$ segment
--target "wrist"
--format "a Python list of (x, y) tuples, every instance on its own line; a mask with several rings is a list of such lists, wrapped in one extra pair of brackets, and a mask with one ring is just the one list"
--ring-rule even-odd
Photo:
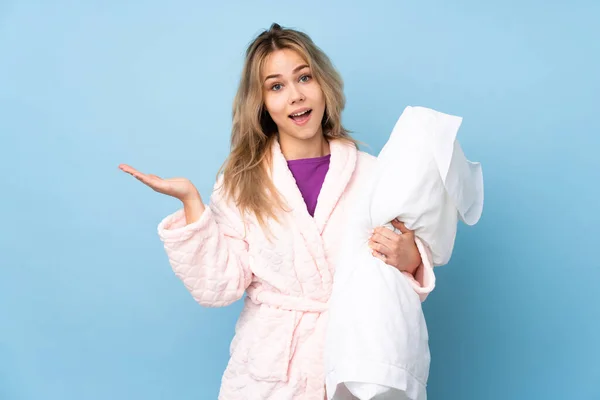
[(405, 266), (404, 271), (414, 276), (416, 273), (419, 267), (422, 263), (422, 260), (419, 253), (417, 251), (417, 254), (414, 259), (414, 261), (409, 264)]
[(193, 190), (191, 193), (179, 199), (184, 205), (192, 205), (203, 202), (202, 201), (201, 196), (197, 190)]

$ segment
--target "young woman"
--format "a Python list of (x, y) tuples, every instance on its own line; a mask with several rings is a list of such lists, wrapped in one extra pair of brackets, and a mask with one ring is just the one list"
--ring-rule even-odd
[[(213, 307), (230, 305), (247, 294), (230, 349), (230, 359), (222, 380), (219, 399), (323, 399), (325, 395), (323, 359), (323, 346), (327, 324), (327, 304), (331, 291), (341, 234), (350, 215), (350, 206), (374, 167), (375, 157), (361, 151), (342, 125), (341, 114), (345, 103), (342, 80), (327, 57), (306, 34), (274, 24), (253, 41), (247, 50), (238, 91), (234, 100), (231, 151), (216, 182), (209, 204), (204, 204), (195, 186), (185, 178), (163, 179), (155, 175), (145, 174), (123, 164), (119, 167), (156, 191), (180, 199), (183, 207), (160, 222), (158, 232), (175, 273), (201, 305)], [(399, 221), (392, 224), (403, 233), (399, 234), (383, 227), (375, 229), (370, 241), (374, 256), (409, 276), (417, 295), (423, 300), (433, 288), (435, 279), (431, 268), (426, 267), (416, 245), (414, 235)]]

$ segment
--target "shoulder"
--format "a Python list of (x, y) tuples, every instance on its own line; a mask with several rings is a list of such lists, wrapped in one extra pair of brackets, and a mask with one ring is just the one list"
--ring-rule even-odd
[(375, 165), (377, 158), (370, 154), (365, 151), (358, 149), (357, 145), (354, 141), (350, 140), (342, 139), (336, 139), (329, 142), (333, 146), (332, 151), (344, 157), (348, 160), (352, 160), (356, 159), (356, 168), (369, 168)]
[(376, 157), (371, 154), (361, 150), (357, 151), (357, 163), (356, 168), (359, 173), (371, 171), (375, 166), (377, 161), (377, 157)]
[(343, 159), (342, 164), (346, 163), (345, 168), (352, 167), (354, 177), (366, 174), (369, 175), (371, 171), (375, 168), (377, 162), (377, 158), (364, 150), (359, 149), (356, 142), (352, 140), (339, 139), (330, 142), (332, 149), (332, 153), (336, 153), (339, 157)]
[(356, 188), (364, 187), (362, 186), (371, 179), (375, 170), (377, 163), (377, 158), (369, 153), (361, 150), (357, 151), (356, 163), (350, 185), (349, 184), (348, 190), (352, 191)]
[(211, 195), (211, 199), (220, 203), (222, 202), (227, 203), (227, 200), (225, 195), (224, 182), (224, 177), (223, 173), (220, 173), (217, 177), (213, 186), (213, 190)]
[(234, 200), (229, 193), (225, 190), (224, 174), (220, 173), (214, 184), (212, 193), (211, 193), (209, 205), (213, 212), (229, 219), (237, 222), (238, 219), (241, 224), (242, 217), (241, 214), (236, 205)]

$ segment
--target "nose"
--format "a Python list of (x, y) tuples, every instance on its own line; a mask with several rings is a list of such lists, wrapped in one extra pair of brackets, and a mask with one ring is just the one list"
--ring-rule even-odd
[(290, 104), (294, 104), (302, 101), (306, 98), (305, 97), (300, 89), (297, 85), (291, 85), (290, 92), (289, 90), (290, 95), (289, 100)]

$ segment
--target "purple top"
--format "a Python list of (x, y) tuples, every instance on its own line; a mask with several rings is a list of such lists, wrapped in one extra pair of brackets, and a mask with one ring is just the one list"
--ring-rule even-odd
[(310, 215), (314, 216), (317, 200), (330, 164), (330, 154), (321, 157), (291, 160), (287, 162), (289, 168), (303, 197)]

